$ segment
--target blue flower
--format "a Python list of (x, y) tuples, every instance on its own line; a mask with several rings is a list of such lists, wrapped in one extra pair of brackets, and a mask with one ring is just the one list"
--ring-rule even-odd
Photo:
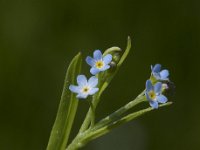
[(110, 68), (110, 65), (109, 64), (112, 60), (112, 55), (110, 54), (105, 55), (107, 56), (103, 56), (100, 50), (95, 50), (93, 54), (93, 58), (89, 56), (86, 59), (87, 64), (91, 66), (90, 73), (94, 75), (95, 75), (100, 72), (104, 71)]
[(152, 74), (157, 80), (169, 80), (168, 75), (169, 77), (169, 71), (167, 70), (166, 69), (161, 71), (161, 65), (159, 64), (154, 65), (156, 66), (151, 66)]
[(78, 86), (72, 85), (69, 86), (69, 89), (72, 91), (70, 92), (77, 93), (77, 96), (76, 97), (80, 99), (85, 99), (89, 96), (87, 95), (92, 95), (96, 93), (99, 89), (100, 88), (96, 88), (96, 87), (98, 83), (98, 78), (97, 78), (94, 76), (92, 76), (88, 81), (85, 75), (78, 75), (77, 80)]
[(159, 108), (158, 107), (158, 103), (166, 103), (168, 99), (162, 94), (162, 83), (160, 82), (158, 82), (153, 86), (150, 80), (147, 80), (146, 83), (146, 89), (145, 93), (146, 97), (149, 102), (151, 107), (155, 109)]

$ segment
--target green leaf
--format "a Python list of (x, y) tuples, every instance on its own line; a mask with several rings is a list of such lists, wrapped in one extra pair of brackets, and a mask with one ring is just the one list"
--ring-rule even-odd
[(80, 53), (76, 55), (71, 62), (68, 68), (65, 79), (64, 84), (63, 90), (59, 106), (55, 122), (52, 129), (49, 141), (47, 148), (47, 150), (64, 150), (66, 147), (70, 133), (74, 120), (76, 112), (78, 105), (78, 101), (75, 96), (69, 89), (69, 85), (71, 84), (75, 84), (77, 75), (80, 73), (81, 69), (82, 60), (81, 53)]
[(126, 49), (119, 62), (117, 66), (118, 66), (118, 69), (120, 67), (128, 55), (130, 51), (131, 47), (131, 39), (128, 35), (127, 45)]

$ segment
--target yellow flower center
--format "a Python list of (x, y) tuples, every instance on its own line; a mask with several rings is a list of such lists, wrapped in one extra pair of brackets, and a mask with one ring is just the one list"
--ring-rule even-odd
[(148, 93), (150, 98), (153, 100), (156, 98), (156, 93), (153, 91), (151, 91)]
[(84, 87), (82, 90), (83, 93), (87, 93), (89, 90), (89, 88), (88, 87)]
[(95, 65), (96, 67), (96, 68), (100, 69), (104, 66), (104, 62), (102, 61), (97, 61)]

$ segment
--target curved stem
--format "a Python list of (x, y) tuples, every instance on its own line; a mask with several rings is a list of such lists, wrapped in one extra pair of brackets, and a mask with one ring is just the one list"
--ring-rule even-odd
[[(86, 131), (77, 137), (69, 146), (66, 150), (75, 150), (82, 147), (90, 141), (95, 139), (109, 132), (113, 129), (132, 120), (137, 118), (153, 110), (156, 110), (151, 107), (145, 109), (143, 109), (136, 112), (130, 114), (120, 119), (110, 123), (98, 129), (95, 128), (95, 127)], [(170, 102), (163, 104), (159, 105), (159, 107), (161, 107), (168, 106), (172, 104), (172, 102)]]
[[(86, 144), (90, 141), (99, 137), (109, 132), (113, 129), (132, 120), (137, 118), (153, 110), (155, 110), (154, 108), (150, 107), (149, 108), (143, 109), (139, 111), (132, 113), (116, 121), (112, 122), (111, 123), (107, 125), (102, 127), (102, 128), (96, 130), (92, 130), (84, 135), (83, 137), (82, 135), (82, 140), (81, 138), (82, 143)], [(159, 105), (159, 107), (161, 107), (168, 106), (172, 104), (172, 102), (167, 102), (167, 103)]]
[(144, 95), (144, 90), (136, 99), (128, 103), (122, 107), (120, 108), (116, 111), (103, 119), (96, 124), (94, 128), (95, 129), (102, 128), (100, 127), (104, 126), (109, 123), (112, 122), (117, 119), (121, 117), (121, 115), (128, 111), (130, 109), (142, 102), (146, 100), (146, 97)]

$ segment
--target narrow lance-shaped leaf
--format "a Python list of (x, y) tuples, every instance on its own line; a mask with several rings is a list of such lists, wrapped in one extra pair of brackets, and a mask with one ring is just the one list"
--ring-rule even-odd
[(52, 129), (49, 141), (47, 148), (47, 150), (64, 150), (66, 147), (71, 129), (71, 128), (73, 124), (76, 112), (78, 105), (78, 101), (73, 93), (70, 92), (69, 87), (70, 84), (74, 84), (76, 80), (76, 76), (80, 73), (81, 69), (82, 60), (81, 53), (80, 53), (76, 55), (71, 62), (68, 68), (65, 79), (64, 84), (63, 90), (59, 106), (55, 122)]

